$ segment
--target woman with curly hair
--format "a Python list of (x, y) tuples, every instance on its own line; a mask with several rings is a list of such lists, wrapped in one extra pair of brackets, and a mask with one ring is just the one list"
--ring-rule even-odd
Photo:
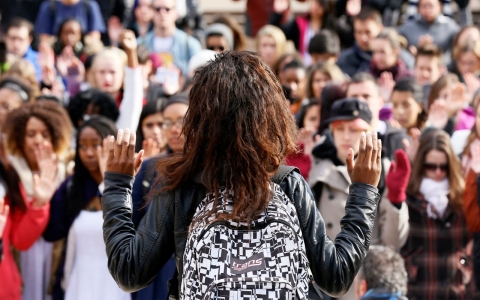
[(54, 158), (52, 156), (52, 148), (48, 145), (41, 145), (36, 152), (36, 156), (39, 162), (39, 174), (36, 175), (36, 184), (34, 185), (32, 197), (27, 197), (16, 171), (9, 163), (4, 148), (3, 139), (0, 139), (0, 276), (2, 282), (0, 285), (0, 299), (5, 300), (20, 300), (22, 297), (21, 292), (22, 280), (10, 248), (12, 246), (19, 250), (26, 250), (30, 248), (41, 235), (47, 224), (49, 217), (49, 202), (55, 190), (54, 183), (57, 169)]
[[(55, 183), (55, 189), (65, 179), (65, 166), (61, 159), (65, 158), (70, 147), (72, 128), (70, 120), (64, 108), (52, 101), (40, 101), (25, 104), (9, 113), (5, 124), (2, 129), (6, 137), (6, 145), (10, 155), (9, 159), (13, 167), (17, 172), (28, 196), (32, 197), (34, 193), (34, 174), (41, 169), (35, 153), (41, 145), (46, 144), (51, 146), (55, 155), (59, 158), (57, 179)], [(42, 299), (46, 294), (46, 290), (49, 280), (52, 255), (52, 245), (41, 238), (28, 251), (21, 252), (21, 268), (24, 281), (24, 288), (23, 295), (24, 299)]]
[[(183, 300), (193, 298), (189, 291), (199, 286), (198, 281), (186, 282), (185, 274), (203, 276), (198, 264), (187, 264), (188, 255), (193, 249), (187, 242), (190, 225), (202, 226), (216, 217), (221, 221), (251, 224), (267, 209), (274, 189), (278, 192), (283, 191), (285, 199), (291, 201), (291, 211), (300, 218), (298, 236), (303, 236), (310, 268), (317, 284), (330, 295), (337, 296), (344, 294), (353, 281), (369, 246), (369, 239), (379, 197), (377, 188), (381, 169), (381, 143), (375, 135), (362, 133), (359, 154), (355, 163), (352, 149), (346, 161), (352, 182), (341, 229), (334, 242), (325, 235), (325, 224), (317, 208), (308, 185), (298, 173), (290, 170), (281, 175), (277, 186), (272, 182), (272, 178), (283, 163), (286, 156), (296, 151), (297, 128), (280, 85), (271, 69), (255, 53), (228, 51), (217, 55), (216, 59), (195, 74), (190, 96), (188, 113), (181, 122), (185, 143), (182, 151), (157, 163), (157, 185), (152, 188), (150, 207), (136, 230), (131, 219), (132, 211), (130, 203), (133, 178), (142, 161), (142, 151), (134, 158), (135, 135), (126, 130), (119, 130), (116, 143), (112, 136), (107, 143), (109, 151), (105, 176), (105, 188), (102, 199), (104, 240), (106, 245), (110, 273), (124, 291), (136, 291), (150, 284), (163, 265), (175, 254), (178, 273), (183, 284), (171, 286), (180, 288)], [(227, 253), (237, 242), (231, 241), (209, 253), (217, 259), (227, 260), (225, 264), (248, 258), (238, 252), (236, 257)], [(213, 202), (211, 211), (206, 208), (204, 218), (198, 217), (192, 222), (192, 215), (202, 198), (206, 204)], [(228, 280), (220, 268), (206, 270), (215, 283)], [(215, 297), (215, 289), (224, 296), (231, 293), (220, 284), (206, 295)], [(232, 204), (222, 209), (221, 187), (227, 191), (224, 195)], [(284, 238), (278, 238), (279, 249), (285, 245)], [(308, 292), (308, 284), (303, 284), (300, 293)], [(281, 264), (269, 264), (271, 270)], [(259, 245), (252, 238), (252, 246)], [(261, 246), (254, 251), (263, 251)], [(234, 289), (231, 294), (239, 295)]]

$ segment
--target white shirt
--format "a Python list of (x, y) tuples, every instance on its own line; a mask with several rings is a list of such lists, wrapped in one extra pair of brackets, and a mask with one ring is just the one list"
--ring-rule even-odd
[(155, 36), (154, 39), (153, 43), (154, 45), (154, 51), (155, 53), (170, 52), (173, 42), (173, 36), (167, 37), (161, 37)]

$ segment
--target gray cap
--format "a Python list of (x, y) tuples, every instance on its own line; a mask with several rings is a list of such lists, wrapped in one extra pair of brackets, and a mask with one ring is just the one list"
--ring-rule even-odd
[(207, 27), (205, 31), (205, 39), (212, 35), (218, 35), (223, 36), (226, 40), (229, 46), (230, 50), (233, 50), (233, 34), (231, 29), (227, 26), (223, 24), (219, 23), (214, 23)]

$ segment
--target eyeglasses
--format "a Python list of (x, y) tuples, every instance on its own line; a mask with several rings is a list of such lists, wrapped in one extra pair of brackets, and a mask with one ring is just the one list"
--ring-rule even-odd
[(156, 7), (152, 6), (152, 9), (158, 13), (162, 10), (165, 10), (167, 13), (171, 11), (172, 9), (173, 8), (163, 7)]
[(207, 46), (207, 49), (210, 50), (214, 51), (219, 50), (217, 51), (223, 52), (225, 50), (224, 46)]
[(446, 172), (448, 169), (448, 164), (442, 164), (438, 165), (433, 163), (424, 163), (424, 167), (426, 170), (435, 171), (438, 169), (439, 169), (444, 172)]
[(182, 128), (184, 123), (184, 119), (180, 119), (176, 121), (166, 120), (163, 122), (162, 127), (165, 130), (169, 130), (174, 126), (176, 125), (180, 128)]

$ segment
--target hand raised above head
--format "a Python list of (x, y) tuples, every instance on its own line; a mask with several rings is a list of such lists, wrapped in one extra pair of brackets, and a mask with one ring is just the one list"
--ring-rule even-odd
[(363, 132), (361, 137), (359, 151), (356, 161), (354, 163), (354, 154), (352, 149), (349, 149), (349, 153), (347, 159), (347, 167), (352, 183), (363, 183), (372, 185), (376, 187), (378, 185), (380, 178), (382, 166), (381, 159), (382, 145), (381, 141), (377, 137), (377, 133)]
[(144, 151), (142, 150), (135, 156), (135, 151), (136, 135), (128, 129), (124, 130), (120, 129), (117, 134), (117, 140), (112, 135), (108, 141), (108, 155), (105, 172), (112, 172), (135, 176), (139, 169), (143, 160), (143, 155)]

